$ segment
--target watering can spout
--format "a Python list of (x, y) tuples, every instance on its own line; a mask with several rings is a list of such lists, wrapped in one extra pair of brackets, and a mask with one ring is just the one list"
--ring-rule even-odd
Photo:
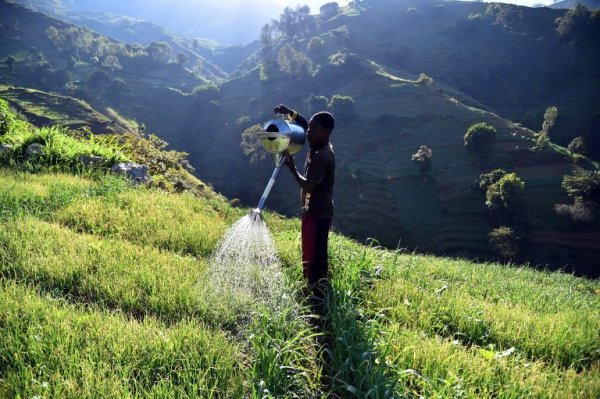
[(279, 172), (285, 161), (287, 157), (286, 155), (282, 155), (280, 158), (278, 163), (260, 199), (258, 206), (253, 211), (253, 213), (260, 213), (263, 208), (267, 198), (273, 186)]
[(250, 210), (249, 216), (252, 220), (255, 223), (264, 221), (261, 210), (262, 209), (256, 208), (251, 211)]

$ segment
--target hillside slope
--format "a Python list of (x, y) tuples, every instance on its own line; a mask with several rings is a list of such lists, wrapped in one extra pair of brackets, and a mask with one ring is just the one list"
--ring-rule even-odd
[[(335, 191), (336, 213), (333, 224), (344, 233), (360, 239), (373, 237), (389, 247), (401, 246), (429, 252), (486, 257), (493, 256), (487, 235), (492, 227), (483, 198), (474, 185), (480, 174), (496, 168), (514, 171), (524, 180), (531, 228), (531, 239), (524, 244), (525, 260), (577, 269), (595, 276), (600, 237), (597, 223), (577, 224), (555, 214), (554, 203), (569, 201), (561, 185), (563, 176), (581, 168), (567, 156), (553, 149), (539, 154), (531, 152), (533, 133), (492, 113), (473, 106), (475, 101), (440, 84), (417, 83), (416, 77), (385, 69), (372, 61), (349, 62), (344, 67), (327, 69), (302, 83), (275, 74), (266, 82), (260, 80), (258, 72), (222, 85), (219, 99), (224, 106), (223, 114), (212, 114), (210, 120), (198, 120), (199, 126), (218, 134), (197, 136), (189, 144), (199, 150), (190, 157), (198, 165), (201, 177), (212, 182), (218, 191), (251, 204), (258, 199), (269, 174), (270, 162), (252, 166), (239, 147), (241, 131), (248, 125), (240, 126), (231, 122), (247, 116), (252, 124), (266, 121), (274, 104), (283, 103), (304, 112), (310, 93), (331, 99), (337, 94), (354, 97), (354, 110), (349, 114), (337, 114), (337, 124), (332, 139), (337, 156), (337, 178)], [(469, 126), (483, 121), (494, 126), (499, 131), (491, 158), (486, 165), (465, 150), (463, 137)], [(266, 205), (286, 214), (296, 214), (298, 210), (295, 184), (285, 171)], [(422, 176), (411, 158), (421, 145), (428, 145), (433, 151), (433, 168), (427, 177)], [(572, 239), (554, 233), (566, 230)], [(302, 154), (296, 164), (301, 165)]]
[[(151, 132), (158, 132), (177, 149), (186, 149), (202, 180), (212, 182), (219, 191), (253, 206), (261, 193), (271, 168), (270, 161), (252, 166), (239, 147), (241, 131), (267, 120), (274, 105), (283, 102), (306, 114), (314, 111), (314, 100), (337, 115), (338, 124), (333, 139), (338, 156), (338, 171), (336, 228), (358, 239), (374, 237), (387, 247), (404, 247), (429, 252), (484, 258), (496, 257), (487, 234), (499, 224), (489, 216), (484, 197), (473, 186), (480, 175), (498, 167), (517, 174), (525, 183), (526, 204), (521, 209), (527, 216), (516, 261), (598, 275), (599, 222), (581, 223), (554, 212), (554, 205), (570, 201), (561, 185), (563, 176), (596, 167), (592, 159), (576, 164), (563, 147), (550, 146), (539, 154), (530, 151), (534, 132), (510, 121), (522, 120), (536, 131), (541, 127), (543, 111), (550, 105), (559, 105), (559, 118), (550, 136), (567, 121), (569, 135), (579, 135), (577, 122), (593, 128), (598, 109), (597, 49), (593, 42), (577, 35), (559, 38), (554, 21), (563, 11), (474, 3), (394, 1), (362, 1), (355, 7), (340, 8), (335, 15), (320, 16), (316, 28), (292, 39), (275, 41), (244, 63), (240, 70), (249, 72), (218, 86), (187, 73), (181, 65), (150, 57), (148, 50), (93, 35), (89, 37), (114, 49), (126, 49), (128, 55), (118, 58), (123, 70), (99, 64), (90, 53), (78, 58), (76, 45), (69, 53), (49, 39), (48, 28), (55, 25), (65, 32), (79, 28), (14, 6), (3, 14), (2, 36), (8, 38), (0, 56), (15, 54), (15, 65), (1, 64), (3, 81), (14, 86), (37, 88), (83, 99), (99, 111), (111, 107)], [(463, 136), (470, 125), (484, 121), (496, 127), (499, 135), (490, 160), (483, 162), (465, 150)], [(267, 205), (288, 215), (298, 213), (296, 189), (288, 174), (283, 173)], [(424, 177), (410, 158), (423, 144), (433, 149), (433, 169)], [(65, 65), (67, 53), (74, 57), (73, 72)], [(294, 63), (294, 54), (304, 53), (303, 63)], [(19, 29), (25, 23), (36, 27), (29, 32)], [(281, 49), (291, 50), (292, 56), (280, 57)], [(520, 116), (534, 111), (528, 123)], [(44, 51), (30, 51), (32, 43)], [(587, 136), (595, 139), (592, 128)]]
[[(469, 399), (526, 397), (571, 398), (597, 397), (600, 391), (600, 281), (500, 264), (483, 264), (381, 249), (370, 242), (367, 247), (333, 232), (330, 238), (330, 286), (321, 307), (307, 299), (302, 275), (300, 221), (265, 212), (264, 221), (247, 217), (248, 209), (234, 208), (222, 197), (208, 190), (171, 193), (106, 173), (102, 168), (77, 165), (72, 161), (81, 153), (119, 158), (141, 156), (118, 147), (114, 141), (88, 137), (69, 137), (63, 127), (35, 129), (8, 111), (5, 101), (0, 101), (0, 304), (0, 397), (45, 396), (67, 398), (92, 398), (100, 396), (170, 397), (339, 398), (448, 397), (457, 392)], [(215, 255), (224, 237), (233, 236), (245, 242), (243, 249), (231, 248), (237, 258), (246, 259), (240, 251), (259, 250), (252, 245), (255, 232), (269, 236), (268, 229), (274, 238), (274, 275), (264, 275), (265, 264), (236, 264), (235, 270)], [(45, 138), (46, 149), (36, 157), (20, 158), (21, 147)], [(151, 165), (167, 161), (169, 154), (156, 149), (141, 153)], [(236, 221), (253, 220), (254, 231), (241, 237), (235, 234)], [(261, 294), (272, 286), (282, 287), (272, 299)], [(252, 289), (239, 292), (237, 282), (246, 281)]]
[[(579, 398), (596, 397), (600, 392), (599, 346), (600, 284), (564, 274), (538, 272), (534, 270), (390, 252), (363, 246), (334, 234), (331, 241), (332, 291), (327, 307), (325, 332), (306, 325), (305, 308), (279, 309), (275, 312), (223, 296), (210, 295), (210, 255), (228, 226), (247, 211), (230, 208), (224, 201), (136, 188), (109, 176), (90, 178), (61, 174), (34, 174), (0, 168), (0, 325), (0, 396), (46, 395), (67, 398), (90, 398), (99, 395), (234, 397), (299, 397), (336, 395), (345, 398), (447, 396), (459, 389), (466, 398), (520, 397)], [(290, 287), (301, 280), (298, 221), (266, 214)], [(327, 353), (322, 351), (323, 342), (333, 343)]]

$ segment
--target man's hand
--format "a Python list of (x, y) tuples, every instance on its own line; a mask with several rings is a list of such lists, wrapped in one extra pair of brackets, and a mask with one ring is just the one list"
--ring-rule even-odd
[(286, 115), (291, 113), (292, 112), (291, 109), (286, 106), (282, 104), (280, 104), (276, 106), (273, 111), (274, 114), (284, 114)]
[(296, 167), (295, 166), (294, 159), (293, 155), (288, 154), (284, 154), (285, 158), (284, 163), (290, 170), (295, 171)]

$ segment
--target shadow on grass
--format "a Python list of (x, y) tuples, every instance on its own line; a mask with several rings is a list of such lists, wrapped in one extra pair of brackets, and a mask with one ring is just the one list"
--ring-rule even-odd
[(335, 288), (326, 280), (321, 280), (318, 286), (314, 288), (314, 294), (310, 301), (310, 305), (315, 317), (313, 324), (320, 333), (318, 340), (321, 347), (321, 355), (323, 363), (322, 382), (323, 390), (330, 393), (329, 398), (393, 398), (394, 388), (396, 383), (385, 362), (385, 348), (377, 345), (379, 331), (377, 319), (370, 319), (361, 313), (359, 309), (360, 299), (352, 294), (351, 290), (343, 291)]

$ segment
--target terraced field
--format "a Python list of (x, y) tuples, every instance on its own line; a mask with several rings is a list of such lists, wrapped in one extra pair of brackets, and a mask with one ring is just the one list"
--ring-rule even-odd
[(315, 324), (310, 308), (303, 305), (298, 221), (267, 213), (266, 220), (273, 234), (289, 290), (297, 305), (271, 310), (251, 302), (212, 295), (207, 279), (210, 256), (225, 229), (248, 210), (232, 208), (219, 197), (201, 198), (133, 187), (121, 179), (100, 175), (36, 174), (0, 169), (0, 327), (0, 396), (5, 397), (233, 397), (302, 397), (383, 398), (387, 397), (546, 398), (588, 398), (600, 395), (600, 285), (596, 281), (514, 267), (423, 256), (365, 246), (334, 234), (330, 242), (331, 289), (321, 321)]

